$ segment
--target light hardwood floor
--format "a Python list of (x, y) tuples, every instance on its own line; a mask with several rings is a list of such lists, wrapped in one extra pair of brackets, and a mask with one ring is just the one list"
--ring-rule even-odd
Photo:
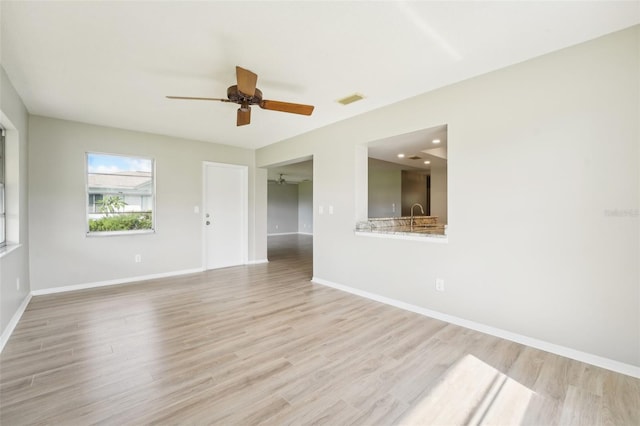
[(640, 380), (391, 307), (323, 286), (311, 284), (311, 236), (282, 236), (269, 238), (271, 263), (211, 271), (187, 276), (45, 296), (34, 297), (0, 357), (0, 421), (2, 425), (51, 424), (213, 424), (232, 425), (271, 424), (363, 424), (513, 424), (640, 425)]

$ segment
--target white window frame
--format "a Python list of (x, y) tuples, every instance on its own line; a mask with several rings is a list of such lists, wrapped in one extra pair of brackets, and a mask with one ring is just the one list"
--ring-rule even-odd
[(6, 203), (6, 146), (5, 129), (0, 126), (0, 216), (2, 219), (2, 230), (0, 230), (2, 237), (0, 240), (0, 248), (5, 247), (7, 238)]
[[(87, 237), (118, 236), (127, 235), (148, 234), (152, 234), (156, 232), (156, 164), (155, 158), (149, 156), (129, 154), (125, 154), (102, 152), (90, 151), (85, 153), (85, 229)], [(151, 218), (152, 222), (151, 229), (112, 231), (90, 231), (89, 226), (89, 219), (90, 215), (89, 200), (90, 195), (89, 190), (89, 155), (102, 155), (127, 158), (140, 159), (151, 161), (151, 186), (152, 190), (151, 199)]]

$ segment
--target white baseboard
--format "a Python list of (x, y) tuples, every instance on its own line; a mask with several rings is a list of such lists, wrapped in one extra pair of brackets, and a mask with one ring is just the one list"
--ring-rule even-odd
[(267, 234), (268, 238), (270, 236), (276, 236), (295, 235), (306, 235), (313, 236), (313, 233), (301, 232), (287, 232), (285, 233), (273, 233)]
[(175, 271), (164, 273), (155, 274), (118, 279), (82, 284), (67, 286), (57, 287), (39, 290), (35, 290), (31, 292), (31, 296), (36, 296), (50, 294), (72, 291), (94, 288), (99, 287), (123, 284), (142, 281), (177, 276), (203, 272), (204, 268), (196, 268), (192, 269)]
[(14, 314), (9, 323), (5, 329), (0, 336), (0, 354), (5, 346), (18, 323), (22, 316), (32, 297), (31, 293), (27, 295)]
[(252, 260), (247, 262), (246, 264), (249, 265), (262, 264), (270, 262), (267, 260), (269, 259), (258, 259), (256, 260)]
[(447, 322), (470, 329), (518, 343), (558, 355), (562, 356), (640, 379), (640, 367), (566, 347), (479, 323), (414, 305), (362, 290), (339, 284), (313, 276), (311, 282), (330, 287), (366, 298), (422, 315)]

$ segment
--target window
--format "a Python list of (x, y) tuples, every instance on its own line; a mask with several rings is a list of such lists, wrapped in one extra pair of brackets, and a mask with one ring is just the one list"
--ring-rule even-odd
[(87, 226), (88, 234), (108, 235), (117, 234), (151, 232), (155, 229), (154, 222), (154, 160), (149, 158), (133, 157), (109, 154), (87, 153)]
[(357, 226), (367, 230), (367, 226), (375, 227), (380, 231), (384, 228), (390, 233), (405, 232), (412, 233), (445, 235), (448, 222), (447, 179), (448, 157), (448, 125), (442, 125), (367, 143), (368, 152), (367, 177), (368, 223), (360, 222)]
[(0, 247), (6, 246), (6, 228), (5, 189), (5, 156), (5, 130), (0, 127)]

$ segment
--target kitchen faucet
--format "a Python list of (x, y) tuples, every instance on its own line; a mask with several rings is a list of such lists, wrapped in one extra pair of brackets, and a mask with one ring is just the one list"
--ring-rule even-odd
[(410, 226), (413, 227), (414, 225), (414, 208), (415, 206), (419, 206), (421, 211), (421, 214), (424, 215), (424, 210), (420, 203), (414, 203), (411, 207), (411, 217)]

